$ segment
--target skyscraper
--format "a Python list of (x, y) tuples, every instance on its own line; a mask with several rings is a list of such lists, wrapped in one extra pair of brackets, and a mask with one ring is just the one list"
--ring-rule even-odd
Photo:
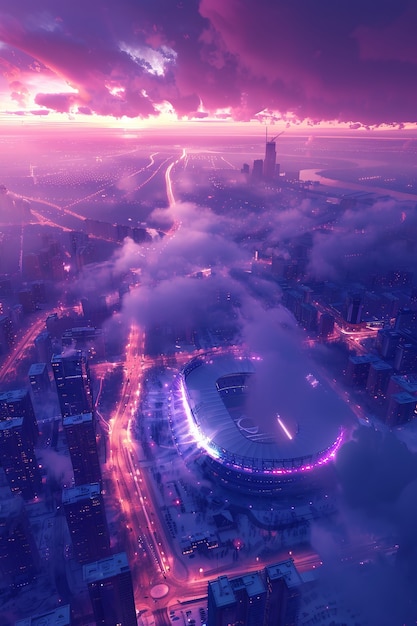
[(263, 171), (263, 160), (261, 159), (255, 159), (253, 163), (252, 175), (252, 179), (256, 180), (260, 180), (262, 179)]
[(299, 604), (300, 591), (302, 584), (302, 580), (292, 560), (289, 559), (274, 565), (268, 566), (265, 569), (266, 580), (268, 591), (268, 596), (266, 613), (265, 626), (296, 626)]
[(299, 596), (302, 580), (291, 559), (267, 567), (261, 571), (229, 579), (226, 575), (208, 583), (208, 626), (295, 626), (299, 607)]
[(230, 579), (226, 576), (220, 576), (217, 580), (208, 582), (208, 626), (227, 626), (231, 624), (241, 624), (247, 626), (259, 626), (263, 624), (267, 596), (265, 584), (259, 573), (253, 573)]
[(13, 587), (17, 587), (28, 584), (35, 576), (38, 570), (39, 562), (39, 554), (32, 534), (22, 498), (17, 496), (0, 502), (0, 575), (3, 580)]
[(347, 322), (353, 324), (359, 324), (362, 320), (363, 304), (363, 300), (361, 294), (355, 293), (357, 294), (349, 294), (346, 299), (344, 315)]
[(42, 394), (50, 390), (51, 388), (48, 370), (46, 363), (33, 363), (30, 367), (28, 374), (29, 380), (31, 386), (32, 392), (35, 396), (42, 396)]
[(28, 389), (23, 388), (21, 389), (11, 390), (0, 393), (0, 421), (10, 419), (16, 417), (27, 417), (26, 423), (27, 432), (27, 436), (33, 445), (35, 444), (39, 436), (39, 431), (35, 414), (30, 394)]
[(83, 566), (83, 580), (87, 583), (95, 620), (97, 626), (114, 626), (118, 624), (125, 626), (137, 626), (136, 611), (135, 607), (131, 574), (126, 553), (122, 552), (109, 557)]
[(61, 412), (63, 417), (85, 413), (91, 413), (93, 409), (93, 402), (90, 373), (88, 361), (84, 352), (80, 350), (72, 350), (67, 353), (63, 353), (59, 355), (54, 355), (51, 362), (55, 380)]
[(52, 348), (52, 341), (50, 333), (46, 331), (42, 331), (35, 339), (34, 341), (37, 354), (37, 358), (39, 362), (49, 363), (51, 359), (53, 351)]
[(8, 315), (0, 315), (0, 354), (4, 354), (8, 353), (12, 346), (15, 338), (15, 334), (12, 321)]
[(79, 563), (86, 563), (100, 559), (110, 554), (110, 540), (102, 494), (98, 483), (94, 483), (66, 489), (62, 493), (62, 501), (71, 538), (75, 557)]
[(63, 425), (72, 463), (74, 475), (74, 481), (77, 486), (89, 483), (101, 483), (101, 473), (97, 445), (95, 427), (95, 422), (92, 413), (83, 413), (78, 415), (70, 415), (63, 418)]
[(263, 167), (263, 175), (265, 180), (273, 180), (275, 176), (276, 168), (276, 142), (273, 140), (269, 141), (266, 141), (265, 152), (265, 157)]
[(39, 469), (30, 435), (31, 433), (31, 425), (27, 416), (0, 421), (0, 464), (4, 469), (9, 486), (12, 492), (20, 494), (26, 499), (30, 499), (36, 496), (41, 490), (41, 474)]

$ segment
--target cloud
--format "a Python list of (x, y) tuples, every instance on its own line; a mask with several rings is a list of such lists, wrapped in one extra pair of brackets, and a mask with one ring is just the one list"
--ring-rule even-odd
[(43, 467), (47, 469), (48, 473), (56, 480), (58, 484), (70, 485), (73, 478), (73, 471), (71, 461), (69, 456), (64, 456), (51, 449), (43, 449), (40, 456)]
[[(415, 559), (417, 552), (417, 542), (415, 534), (417, 519), (416, 497), (417, 491), (417, 454), (412, 452), (391, 433), (360, 426), (354, 433), (352, 439), (343, 446), (339, 452), (335, 463), (341, 489), (337, 516), (331, 525), (318, 522), (312, 526), (312, 545), (319, 551), (324, 564), (318, 573), (318, 580), (324, 594), (331, 593), (341, 597), (344, 605), (349, 607), (357, 613), (361, 622), (374, 626), (388, 626), (414, 623), (417, 607), (413, 590), (416, 584)], [(395, 546), (400, 546), (395, 557), (390, 554), (396, 550)]]
[[(239, 0), (206, 0), (174, 3), (169, 0), (139, 3), (132, 0), (76, 2), (57, 5), (51, 0), (41, 0), (35, 4), (24, 0), (2, 7), (0, 14), (0, 39), (3, 43), (4, 71), (24, 85), (19, 92), (10, 87), (12, 97), (22, 99), (25, 89), (44, 106), (61, 112), (66, 104), (71, 105), (71, 113), (88, 108), (95, 114), (117, 117), (155, 117), (167, 104), (178, 116), (197, 117), (231, 114), (234, 119), (248, 120), (264, 111), (277, 119), (322, 121), (337, 120), (365, 125), (396, 124), (415, 121), (417, 62), (414, 39), (417, 22), (417, 10), (410, 0), (380, 3), (377, 11), (372, 0), (312, 3), (308, 0), (284, 1), (259, 0), (256, 4)], [(59, 99), (64, 82), (71, 86), (74, 96)], [(48, 88), (56, 84), (56, 90), (42, 88), (48, 78)]]
[(376, 201), (373, 205), (345, 210), (338, 218), (333, 228), (325, 231), (317, 230), (313, 232), (313, 244), (310, 256), (309, 271), (315, 278), (328, 280), (345, 278), (348, 271), (350, 276), (363, 277), (364, 264), (369, 275), (395, 269), (405, 269), (414, 273), (417, 269), (414, 237), (413, 233), (417, 232), (417, 217), (414, 207), (393, 200)]

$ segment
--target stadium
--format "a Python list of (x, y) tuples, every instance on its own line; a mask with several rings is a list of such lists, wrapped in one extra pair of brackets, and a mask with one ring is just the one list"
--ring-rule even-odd
[(304, 488), (307, 482), (312, 485), (325, 474), (343, 441), (345, 417), (351, 412), (326, 383), (321, 382), (310, 372), (303, 373), (297, 385), (297, 393), (291, 392), (291, 382), (278, 375), (276, 379), (278, 390), (278, 401), (271, 416), (255, 415), (247, 411), (247, 401), (252, 384), (259, 372), (259, 359), (227, 353), (222, 355), (198, 357), (190, 361), (176, 377), (171, 398), (170, 423), (175, 444), (188, 465), (198, 463), (208, 475), (227, 486), (247, 492), (275, 493), (290, 486)]

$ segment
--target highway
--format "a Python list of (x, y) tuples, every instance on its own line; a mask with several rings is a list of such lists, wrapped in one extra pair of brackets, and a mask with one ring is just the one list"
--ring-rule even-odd
[[(69, 231), (79, 227), (79, 222), (83, 222), (86, 216), (74, 211), (73, 207), (98, 198), (113, 188), (117, 193), (121, 193), (118, 187), (119, 179), (114, 179), (107, 183), (99, 186), (96, 190), (73, 201), (64, 205), (60, 205), (43, 198), (10, 192), (15, 196), (26, 200), (32, 203), (31, 212), (40, 224), (57, 227), (65, 231)], [(125, 176), (124, 180), (139, 178), (131, 189), (123, 195), (120, 195), (120, 199), (127, 195), (136, 193), (145, 187), (169, 163), (169, 169), (181, 159), (185, 157), (185, 151), (183, 151), (183, 155), (175, 160), (174, 156), (155, 158), (160, 153), (154, 152), (149, 155), (149, 163)], [(174, 202), (172, 188), (168, 173), (169, 189), (167, 184), (167, 195), (170, 207)], [(141, 175), (147, 176), (141, 180)], [(70, 221), (64, 219), (71, 218)]]
[[(174, 580), (171, 566), (173, 557), (168, 556), (168, 545), (165, 541), (165, 530), (161, 524), (152, 499), (152, 491), (147, 484), (148, 474), (141, 469), (143, 454), (139, 443), (132, 439), (130, 427), (132, 420), (136, 419), (144, 375), (147, 369), (155, 365), (155, 360), (145, 356), (145, 332), (132, 323), (126, 347), (124, 365), (124, 379), (117, 407), (109, 422), (109, 445), (110, 451), (107, 468), (110, 477), (114, 484), (114, 491), (119, 501), (125, 528), (125, 549), (128, 555), (132, 573), (136, 606), (141, 607), (145, 606), (152, 611), (155, 607), (151, 594), (151, 588), (169, 581), (169, 593), (164, 599), (165, 606), (182, 591), (183, 582)], [(170, 163), (165, 172), (166, 190), (169, 207), (173, 207), (176, 203), (171, 180), (171, 170), (179, 160), (184, 159), (186, 154), (184, 149), (182, 155), (177, 161)], [(159, 611), (157, 621), (160, 625), (170, 624), (166, 611)], [(173, 235), (181, 224), (175, 221), (167, 236)]]
[(13, 347), (11, 352), (0, 365), (0, 383), (3, 383), (10, 379), (16, 378), (16, 374), (18, 363), (25, 358), (26, 351), (31, 347), (37, 335), (45, 329), (45, 320), (48, 314), (55, 311), (46, 311), (42, 310), (32, 314), (30, 326), (24, 331), (22, 336), (18, 339)]

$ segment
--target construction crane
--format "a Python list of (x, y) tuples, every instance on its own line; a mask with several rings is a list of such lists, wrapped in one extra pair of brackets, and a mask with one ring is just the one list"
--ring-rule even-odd
[(279, 133), (274, 137), (268, 141), (268, 139), (266, 136), (266, 143), (273, 143), (277, 138), (283, 134), (284, 134), (285, 131), (282, 131)]

